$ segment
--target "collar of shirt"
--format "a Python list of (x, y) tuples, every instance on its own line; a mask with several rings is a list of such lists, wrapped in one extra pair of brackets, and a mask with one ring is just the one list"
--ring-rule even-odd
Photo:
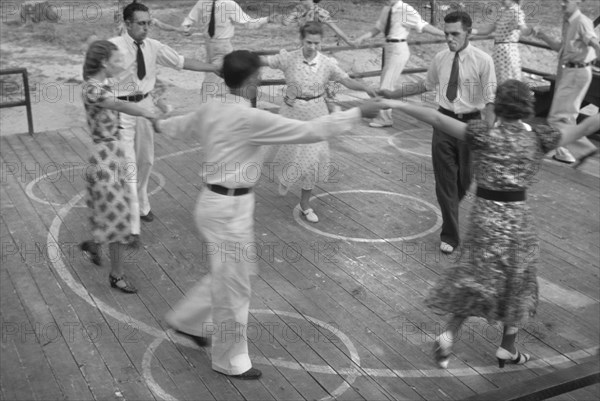
[[(137, 51), (137, 47), (136, 42), (129, 34), (126, 30), (123, 35), (122, 35), (126, 41), (129, 47)], [(142, 43), (141, 47), (144, 48), (146, 44), (146, 39), (143, 40)]]
[(320, 52), (317, 51), (317, 53), (315, 57), (310, 61), (309, 61), (305, 59), (302, 50), (300, 53), (302, 58), (302, 62), (310, 67), (317, 67), (320, 61), (320, 56), (321, 56)]
[(251, 104), (250, 100), (241, 96), (229, 93), (226, 93), (223, 98), (223, 102), (227, 104), (238, 104), (251, 108)]
[[(465, 57), (469, 56), (472, 54), (472, 50), (473, 48), (470, 43), (466, 46), (466, 47), (458, 52), (459, 61), (462, 62), (465, 60)], [(454, 57), (455, 55), (453, 54), (452, 56)]]

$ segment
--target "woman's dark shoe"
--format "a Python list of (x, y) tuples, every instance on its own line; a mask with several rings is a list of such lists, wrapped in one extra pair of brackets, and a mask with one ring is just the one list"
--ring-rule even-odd
[(129, 243), (127, 244), (128, 248), (135, 250), (138, 250), (141, 246), (140, 234), (131, 234), (129, 237)]
[(111, 273), (109, 276), (109, 280), (111, 287), (118, 289), (123, 292), (128, 293), (137, 293), (137, 289), (130, 283), (126, 280), (125, 275), (123, 275), (120, 277), (114, 277)]
[(98, 266), (102, 265), (101, 264), (101, 257), (99, 253), (99, 249), (100, 249), (99, 245), (92, 241), (88, 240), (83, 242), (79, 244), (79, 248), (83, 251), (84, 255), (93, 263)]
[(434, 344), (433, 352), (436, 363), (440, 368), (444, 369), (448, 368), (450, 353), (451, 355), (451, 348), (453, 344), (453, 337), (451, 332), (445, 332), (438, 336), (435, 341)]
[(517, 350), (513, 355), (507, 350), (501, 347), (499, 347), (496, 353), (497, 361), (498, 359), (499, 368), (504, 368), (505, 363), (514, 364), (524, 364), (530, 360), (530, 355), (528, 354), (521, 353)]

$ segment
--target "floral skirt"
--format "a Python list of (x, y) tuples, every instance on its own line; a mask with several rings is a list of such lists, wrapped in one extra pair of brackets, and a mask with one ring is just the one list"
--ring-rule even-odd
[(511, 325), (523, 324), (527, 319), (535, 314), (538, 302), (537, 266), (539, 254), (539, 246), (533, 223), (533, 219), (525, 202), (501, 203), (477, 198), (471, 216), (470, 225), (462, 248), (459, 262), (445, 271), (442, 276), (430, 291), (425, 301), (426, 305), (440, 313), (449, 313), (461, 317), (477, 316)]

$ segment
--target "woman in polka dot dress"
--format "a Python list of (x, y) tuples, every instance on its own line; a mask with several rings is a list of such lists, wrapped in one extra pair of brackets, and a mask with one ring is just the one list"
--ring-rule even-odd
[(521, 34), (528, 36), (533, 33), (533, 29), (527, 26), (525, 22), (525, 16), (519, 5), (520, 0), (502, 0), (502, 7), (499, 12), (497, 21), (490, 25), (483, 28), (473, 30), (473, 34), (482, 35), (488, 35), (495, 32), (493, 57), (497, 78), (497, 83), (500, 84), (509, 79), (521, 80), (522, 76), (521, 67), (521, 60), (518, 45), (519, 39)]
[[(300, 28), (302, 47), (298, 50), (290, 52), (283, 50), (276, 55), (261, 58), (263, 65), (284, 71), (286, 83), (286, 96), (280, 110), (282, 116), (305, 121), (329, 114), (324, 98), (326, 85), (332, 80), (350, 89), (367, 92), (371, 96), (375, 96), (375, 91), (367, 86), (350, 78), (337, 64), (334, 60), (318, 52), (323, 35), (322, 24), (313, 21), (306, 24)], [(329, 144), (325, 141), (313, 144), (301, 145), (284, 145), (279, 148), (274, 160), (279, 185), (280, 193), (284, 194), (296, 184), (302, 186), (300, 208), (304, 217), (310, 222), (314, 223), (318, 222), (318, 218), (309, 204), (312, 191), (316, 183), (325, 181), (330, 173)]]
[(125, 276), (123, 272), (123, 258), (126, 248), (137, 243), (137, 239), (131, 233), (130, 195), (125, 181), (128, 177), (124, 150), (120, 143), (119, 126), (119, 112), (150, 118), (155, 118), (152, 113), (132, 103), (118, 102), (110, 89), (103, 82), (108, 78), (117, 74), (122, 68), (122, 56), (114, 43), (104, 40), (92, 42), (86, 54), (83, 71), (84, 81), (83, 100), (93, 144), (88, 166), (85, 171), (88, 191), (87, 205), (93, 211), (90, 220), (94, 240), (81, 242), (80, 247), (91, 259), (93, 263), (100, 265), (101, 261), (99, 252), (101, 244), (108, 243), (111, 262), (111, 270), (109, 280), (111, 286), (127, 293), (136, 293), (136, 289)]

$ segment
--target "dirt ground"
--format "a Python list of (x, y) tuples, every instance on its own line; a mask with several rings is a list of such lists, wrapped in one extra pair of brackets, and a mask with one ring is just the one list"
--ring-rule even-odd
[[(77, 6), (67, 14), (64, 4), (61, 21), (53, 24), (47, 22), (23, 26), (17, 19), (18, 15), (4, 13), (0, 27), (2, 38), (0, 45), (0, 68), (28, 68), (35, 132), (41, 132), (75, 126), (86, 126), (80, 92), (82, 62), (87, 43), (93, 37), (106, 38), (114, 35), (114, 2), (106, 1), (102, 18), (97, 18), (89, 23), (80, 16)], [(161, 68), (158, 76), (169, 86), (165, 96), (179, 114), (193, 109), (201, 102), (199, 90), (203, 77), (202, 73), (182, 72)], [(259, 30), (250, 30), (242, 26), (237, 28), (234, 47), (258, 50), (287, 48), (292, 49), (299, 45), (295, 28), (270, 24)], [(379, 13), (384, 2), (331, 1), (337, 13), (338, 25), (352, 37), (356, 37), (371, 28)], [(365, 49), (334, 53), (340, 64), (347, 72), (357, 72), (379, 70), (381, 63), (381, 49)], [(204, 58), (201, 35), (197, 33), (189, 38), (173, 32), (164, 32), (154, 28), (151, 36), (170, 45), (186, 57)], [(173, 25), (179, 25), (195, 1), (172, 1), (160, 3), (149, 1), (154, 17)], [(27, 131), (25, 107), (0, 108), (0, 131), (3, 136)], [(556, 56), (549, 51), (521, 46), (522, 57), (526, 65), (550, 73), (556, 66)], [(434, 54), (446, 45), (411, 46), (412, 53), (408, 67), (426, 67)], [(18, 76), (0, 76), (2, 102), (22, 96), (24, 92)], [(548, 26), (549, 30), (557, 31), (556, 23), (547, 23), (559, 18), (551, 7), (538, 7), (536, 16), (531, 12), (532, 21)], [(258, 107), (274, 108), (279, 100), (280, 88), (264, 88), (265, 95)], [(337, 41), (329, 29), (323, 43), (328, 46), (335, 46)], [(366, 96), (358, 92), (342, 91), (339, 99)], [(264, 78), (282, 77), (279, 72), (266, 69), (263, 73)], [(419, 35), (413, 32), (411, 40), (423, 40), (434, 39), (429, 35)], [(598, 9), (598, 0), (583, 3), (592, 10)], [(483, 48), (491, 52), (491, 41), (476, 43)], [(418, 7), (423, 13), (427, 11), (419, 1), (408, 2)], [(370, 78), (365, 81), (377, 87), (378, 78)], [(474, 17), (475, 26), (481, 25), (485, 19)], [(414, 81), (416, 76), (406, 77)]]

